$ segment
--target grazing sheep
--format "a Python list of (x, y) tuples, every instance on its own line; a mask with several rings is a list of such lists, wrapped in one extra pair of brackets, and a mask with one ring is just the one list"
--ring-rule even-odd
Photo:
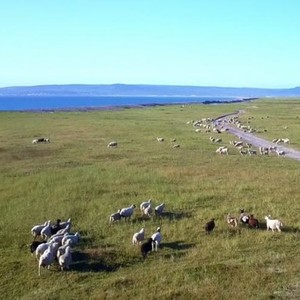
[(32, 254), (33, 256), (33, 254), (36, 250), (39, 245), (42, 244), (46, 243), (46, 241), (34, 241), (29, 245), (30, 247), (30, 251)]
[(165, 207), (165, 205), (166, 204), (162, 203), (161, 204), (155, 207), (155, 215), (157, 216), (161, 216)]
[(111, 214), (109, 218), (109, 223), (112, 224), (113, 222), (121, 220), (121, 214), (120, 216), (121, 209), (120, 209), (115, 213)]
[(118, 143), (115, 141), (110, 142), (107, 146), (109, 148), (114, 148), (118, 146)]
[(276, 152), (278, 156), (278, 157), (282, 157), (280, 156), (284, 157), (286, 153), (285, 151), (281, 150), (276, 150)]
[(72, 257), (71, 250), (70, 246), (67, 246), (65, 250), (65, 253), (59, 256), (58, 261), (62, 271), (65, 269), (69, 269), (69, 265), (70, 265), (72, 261)]
[(224, 154), (228, 155), (228, 148), (226, 146), (223, 146), (219, 147), (216, 151), (216, 153), (218, 153), (222, 155)]
[(152, 250), (155, 251), (153, 250), (157, 251), (160, 246), (162, 238), (161, 233), (160, 234), (161, 229), (159, 226), (156, 231), (151, 237), (152, 241), (153, 241), (152, 244)]
[(150, 218), (153, 211), (151, 204), (150, 205), (145, 208), (144, 207), (143, 214), (143, 215), (149, 217)]
[(155, 139), (159, 142), (163, 142), (164, 140), (164, 138), (160, 137), (158, 137)]
[(37, 138), (39, 139), (34, 139), (32, 142), (32, 144), (45, 143), (50, 143), (50, 139), (48, 138)]
[(77, 231), (74, 235), (69, 234), (69, 235), (64, 236), (62, 240), (62, 245), (66, 244), (69, 239), (70, 241), (70, 246), (72, 246), (72, 247), (78, 244), (78, 243), (80, 239), (80, 235)]
[(152, 238), (148, 238), (146, 242), (144, 242), (141, 246), (141, 253), (144, 259), (145, 259), (148, 254), (148, 253), (152, 251), (153, 243), (153, 242)]
[(213, 230), (215, 228), (215, 224), (214, 219), (213, 217), (209, 222), (206, 223), (204, 228), (206, 232), (206, 234), (210, 234)]
[(173, 148), (180, 148), (180, 144), (176, 144), (171, 147)]
[(55, 252), (57, 249), (55, 251), (55, 246), (54, 244), (50, 244), (46, 251), (41, 255), (39, 259), (38, 270), (38, 274), (40, 277), (41, 273), (41, 267), (45, 267), (47, 266), (49, 270), (51, 264), (53, 263), (56, 255), (55, 256)]
[(269, 216), (265, 216), (267, 231), (270, 229), (271, 229), (273, 233), (276, 229), (279, 232), (281, 232), (281, 229), (283, 225), (281, 221), (277, 219), (272, 219), (270, 215)]
[(130, 219), (133, 213), (135, 208), (136, 208), (136, 205), (133, 204), (129, 207), (121, 209), (120, 214), (122, 218), (123, 216), (126, 222), (127, 217), (129, 219)]
[(142, 244), (140, 243), (144, 240), (145, 230), (143, 227), (139, 232), (134, 233), (133, 238), (132, 236), (132, 241), (133, 245), (138, 244)]
[(240, 214), (239, 221), (240, 219), (241, 223), (246, 224), (248, 224), (249, 219), (249, 215), (244, 212), (244, 209), (240, 209)]
[(227, 216), (227, 223), (232, 226), (235, 227), (237, 227), (238, 223), (238, 221), (236, 217), (232, 216), (231, 216), (230, 212)]
[(150, 205), (151, 205), (151, 201), (153, 200), (149, 199), (148, 201), (145, 201), (140, 204), (140, 209), (142, 216), (144, 212), (144, 209)]
[(249, 228), (259, 228), (259, 221), (255, 218), (254, 218), (253, 214), (250, 214), (248, 221), (248, 224)]
[(51, 222), (50, 219), (48, 222), (47, 220), (44, 224), (36, 225), (31, 229), (31, 232), (34, 237), (34, 239), (39, 236), (41, 235), (41, 231), (42, 231), (44, 227), (48, 226)]

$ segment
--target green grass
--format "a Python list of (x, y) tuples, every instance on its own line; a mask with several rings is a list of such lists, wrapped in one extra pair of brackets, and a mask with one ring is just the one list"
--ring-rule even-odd
[[(186, 121), (218, 116), (240, 110), (246, 111), (239, 120), (259, 130), (258, 135), (268, 139), (289, 137), (291, 141), (290, 147), (300, 150), (300, 99), (272, 99), (222, 105), (203, 105), (169, 106), (111, 111), (32, 113), (0, 112), (0, 257), (1, 299), (157, 299), (300, 299), (299, 274), (300, 261), (299, 216), (299, 162), (287, 158), (267, 157), (242, 157), (232, 148), (229, 156), (220, 156), (215, 153), (217, 146), (209, 141), (210, 133), (196, 133)], [(69, 272), (60, 272), (55, 264), (50, 271), (44, 269), (39, 279), (36, 260), (30, 255), (27, 245), (33, 240), (30, 231), (33, 225), (60, 218), (65, 220), (70, 217), (73, 221), (73, 230), (81, 233), (82, 239), (78, 247), (73, 249), (74, 262)], [(165, 202), (168, 215), (161, 219), (141, 220), (137, 209), (131, 222), (108, 226), (108, 216), (122, 207), (140, 203), (150, 197), (156, 205)], [(282, 234), (266, 232), (265, 228), (256, 231), (241, 227), (237, 230), (229, 229), (225, 221), (228, 211), (237, 216), (241, 207), (254, 214), (263, 223), (266, 214), (281, 218), (285, 226)], [(163, 246), (158, 253), (152, 253), (143, 263), (138, 247), (131, 246), (131, 236), (144, 225), (148, 237), (160, 225), (162, 229)], [(216, 228), (210, 236), (204, 234), (203, 226), (213, 216), (216, 221)], [(39, 136), (51, 138), (51, 144), (32, 145), (30, 141)], [(221, 133), (224, 146), (235, 138), (228, 133)], [(113, 140), (119, 141), (118, 149), (108, 149), (106, 145)], [(181, 147), (172, 149), (171, 138), (176, 138)], [(158, 143), (155, 137), (165, 137), (165, 143)]]

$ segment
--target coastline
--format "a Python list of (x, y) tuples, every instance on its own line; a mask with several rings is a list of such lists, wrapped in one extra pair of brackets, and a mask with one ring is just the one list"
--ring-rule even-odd
[(42, 109), (44, 108), (30, 109), (4, 110), (0, 110), (0, 112), (21, 112), (26, 113), (26, 112), (30, 113), (37, 112), (42, 113), (65, 112), (78, 112), (101, 111), (112, 111), (128, 109), (133, 109), (153, 107), (162, 106), (166, 106), (181, 105), (179, 106), (188, 105), (209, 105), (228, 104), (237, 103), (248, 102), (259, 99), (258, 97), (250, 97), (248, 98), (235, 99), (227, 100), (205, 100), (201, 102), (186, 101), (182, 102), (174, 102), (164, 103), (154, 102), (142, 104), (128, 104), (116, 105), (94, 106), (71, 107), (59, 108), (48, 108)]

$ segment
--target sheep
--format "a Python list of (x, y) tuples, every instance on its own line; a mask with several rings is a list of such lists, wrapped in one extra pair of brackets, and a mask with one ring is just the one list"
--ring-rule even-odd
[(63, 235), (70, 232), (71, 223), (70, 225), (69, 223), (66, 227), (61, 229), (57, 231), (56, 235)]
[(143, 214), (143, 215), (149, 217), (150, 218), (153, 211), (151, 204), (150, 205), (145, 208), (144, 207)]
[(142, 244), (140, 243), (144, 240), (145, 230), (143, 227), (141, 230), (135, 233), (134, 234), (132, 238), (132, 243), (133, 245), (138, 244)]
[(269, 216), (265, 216), (267, 231), (270, 229), (271, 229), (273, 233), (275, 229), (276, 230), (279, 232), (281, 232), (281, 227), (282, 229), (283, 225), (281, 221), (277, 219), (271, 219), (271, 218), (270, 214)]
[(109, 148), (114, 148), (118, 146), (118, 143), (115, 141), (110, 142), (107, 146)]
[(39, 139), (34, 139), (32, 142), (32, 144), (45, 143), (50, 143), (50, 139), (48, 138), (37, 138)]
[(160, 137), (158, 137), (155, 139), (159, 142), (164, 142), (164, 138)]
[(227, 218), (227, 223), (232, 226), (235, 227), (237, 227), (238, 223), (238, 221), (236, 217), (230, 215), (232, 214), (228, 213)]
[(72, 261), (72, 257), (71, 250), (70, 246), (67, 246), (65, 250), (65, 253), (59, 256), (58, 261), (62, 271), (65, 269), (69, 269), (69, 265), (70, 265)]
[(45, 240), (51, 237), (52, 234), (51, 225), (49, 222), (41, 231), (41, 237), (45, 239)]
[(253, 214), (250, 214), (248, 221), (248, 224), (249, 228), (259, 228), (259, 223), (257, 219), (255, 218), (254, 218)]
[(284, 144), (290, 144), (290, 139), (288, 138), (284, 138), (282, 139)]
[(35, 254), (37, 259), (39, 259), (49, 247), (51, 246), (52, 248), (53, 253), (57, 254), (56, 253), (56, 251), (57, 251), (59, 247), (59, 243), (55, 242), (46, 242), (48, 243), (43, 243), (39, 245), (36, 249)]
[(244, 212), (244, 209), (240, 209), (240, 214), (239, 221), (240, 219), (241, 223), (246, 224), (248, 224), (249, 219), (249, 215)]
[(165, 205), (166, 204), (162, 203), (161, 204), (155, 207), (155, 215), (157, 216), (161, 216), (165, 207)]
[(121, 217), (124, 217), (125, 221), (126, 221), (127, 218), (130, 219), (134, 211), (134, 208), (136, 208), (136, 205), (132, 204), (131, 206), (126, 208), (122, 208), (120, 212)]
[(120, 209), (115, 213), (111, 214), (109, 218), (109, 224), (112, 224), (113, 222), (121, 220), (121, 214), (120, 216), (121, 209)]
[(52, 235), (56, 234), (61, 228), (60, 223), (61, 225), (61, 219), (57, 219), (55, 224), (51, 226), (51, 231)]
[(142, 244), (140, 250), (141, 248), (141, 253), (144, 259), (145, 259), (149, 252), (151, 252), (153, 247), (153, 242), (152, 238), (148, 238), (147, 241)]
[(280, 156), (284, 157), (286, 153), (285, 151), (281, 150), (276, 150), (276, 152), (278, 156), (278, 157), (282, 157)]
[(59, 226), (60, 228), (58, 229), (63, 229), (67, 227), (67, 226), (71, 226), (69, 227), (70, 229), (72, 225), (72, 221), (70, 217), (68, 220), (64, 222), (60, 222)]
[(39, 245), (42, 244), (46, 243), (46, 241), (34, 241), (28, 246), (30, 247), (30, 251), (32, 254), (33, 256), (33, 254), (36, 250)]
[(56, 254), (57, 259), (59, 259), (59, 257), (65, 253), (67, 247), (70, 246), (71, 246), (71, 241), (72, 240), (68, 239), (65, 244), (59, 247)]
[(46, 251), (40, 256), (38, 266), (38, 274), (40, 277), (41, 273), (41, 267), (45, 267), (47, 266), (49, 270), (51, 264), (54, 262), (55, 256), (55, 252), (57, 249), (55, 250), (55, 244), (50, 244)]
[(70, 234), (66, 233), (63, 235), (64, 234), (55, 235), (51, 236), (51, 237), (48, 241), (48, 242), (52, 242), (52, 243), (56, 242), (60, 245), (62, 245), (62, 241), (65, 236), (69, 235)]
[(70, 241), (70, 246), (74, 246), (77, 245), (80, 239), (80, 235), (77, 231), (74, 235), (68, 234), (70, 235), (65, 235), (62, 240), (62, 245), (66, 244), (69, 239)]
[(47, 220), (44, 224), (36, 225), (31, 229), (31, 232), (34, 237), (34, 239), (39, 236), (41, 235), (41, 231), (42, 231), (44, 227), (48, 226), (51, 222), (50, 219), (48, 222)]
[(204, 228), (206, 232), (206, 234), (210, 234), (213, 230), (215, 226), (214, 218), (213, 217), (210, 221), (205, 224)]
[(226, 146), (223, 146), (219, 147), (216, 151), (216, 153), (218, 153), (222, 155), (224, 154), (228, 155), (228, 148)]
[(151, 236), (152, 242), (152, 251), (157, 251), (160, 246), (162, 240), (162, 236), (160, 232), (162, 228), (158, 227), (155, 233)]
[(153, 200), (149, 199), (148, 201), (145, 201), (140, 204), (140, 210), (142, 215), (144, 213), (144, 209), (150, 205), (151, 205), (151, 201)]
[(176, 148), (180, 148), (180, 144), (175, 144), (171, 147), (175, 149)]

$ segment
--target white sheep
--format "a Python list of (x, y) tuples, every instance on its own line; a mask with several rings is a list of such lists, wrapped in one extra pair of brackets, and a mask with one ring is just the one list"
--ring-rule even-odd
[(31, 232), (34, 237), (34, 239), (39, 236), (41, 235), (41, 230), (42, 232), (43, 228), (50, 224), (52, 222), (49, 220), (47, 221), (43, 224), (41, 224), (33, 226), (33, 229), (32, 227)]
[(278, 232), (281, 232), (281, 229), (283, 225), (282, 222), (277, 219), (271, 219), (271, 218), (270, 214), (269, 216), (265, 216), (266, 223), (267, 229), (267, 230), (271, 229), (273, 233), (275, 231), (273, 230), (278, 230)]
[(47, 266), (49, 270), (51, 264), (53, 263), (56, 256), (55, 251), (57, 251), (55, 244), (53, 244), (51, 243), (45, 252), (40, 256), (38, 266), (38, 274), (40, 277), (41, 273), (41, 267), (45, 267)]
[(165, 205), (166, 204), (162, 203), (161, 204), (155, 207), (155, 215), (158, 216), (162, 215), (163, 211), (165, 207)]
[(72, 221), (70, 217), (68, 220), (64, 222), (60, 222), (59, 227), (60, 225), (60, 229), (66, 228), (68, 225), (70, 229), (72, 225)]
[(41, 231), (41, 234), (40, 234), (42, 238), (46, 240), (46, 239), (50, 238), (52, 234), (51, 225), (49, 222)]
[(74, 235), (69, 234), (69, 235), (64, 236), (62, 240), (62, 245), (66, 244), (69, 239), (70, 241), (70, 246), (74, 246), (77, 245), (80, 239), (80, 235), (77, 231)]
[(109, 222), (110, 224), (116, 221), (119, 221), (121, 218), (121, 214), (120, 216), (121, 209), (120, 209), (115, 213), (111, 214), (109, 218)]
[(134, 211), (134, 208), (137, 206), (133, 204), (131, 206), (126, 208), (122, 208), (120, 212), (121, 217), (124, 217), (125, 220), (125, 222), (127, 218), (130, 219)]
[(151, 206), (151, 201), (153, 200), (149, 199), (148, 201), (145, 201), (140, 204), (140, 210), (142, 215), (143, 213), (145, 208), (149, 206), (150, 204)]
[(56, 234), (50, 237), (51, 238), (47, 241), (53, 243), (55, 242), (59, 244), (60, 246), (62, 245), (62, 241), (64, 237), (68, 235), (70, 233), (67, 233), (63, 234), (56, 235), (58, 234)]
[(156, 231), (151, 237), (153, 241), (152, 246), (152, 251), (157, 251), (160, 245), (162, 238), (162, 236), (160, 232), (161, 228), (159, 226)]
[(65, 250), (65, 253), (59, 256), (58, 260), (62, 271), (65, 269), (69, 269), (69, 265), (70, 265), (72, 261), (72, 257), (71, 250), (70, 246), (67, 246)]
[(137, 244), (141, 244), (141, 243), (144, 239), (145, 233), (145, 229), (143, 228), (138, 232), (134, 233), (133, 237), (132, 238), (132, 243), (133, 245)]
[(36, 248), (35, 252), (36, 258), (39, 259), (47, 249), (49, 249), (50, 246), (52, 246), (53, 252), (56, 256), (56, 252), (58, 249), (60, 244), (56, 242), (49, 242), (41, 244)]
[(279, 158), (281, 156), (284, 157), (286, 153), (286, 152), (282, 150), (276, 150), (276, 152)]
[(57, 235), (63, 235), (70, 232), (71, 225), (69, 222), (66, 227), (59, 230), (57, 232), (55, 235), (59, 236)]
[(110, 142), (107, 146), (108, 148), (112, 148), (117, 147), (118, 143), (115, 141)]
[(72, 240), (68, 239), (65, 244), (59, 247), (56, 254), (57, 259), (59, 259), (59, 257), (65, 253), (67, 247), (71, 245), (71, 241)]
[(164, 140), (164, 138), (160, 137), (158, 137), (156, 138), (158, 142), (163, 142)]
[(145, 208), (144, 207), (143, 214), (144, 216), (151, 217), (151, 215), (153, 211), (151, 204), (149, 205)]

